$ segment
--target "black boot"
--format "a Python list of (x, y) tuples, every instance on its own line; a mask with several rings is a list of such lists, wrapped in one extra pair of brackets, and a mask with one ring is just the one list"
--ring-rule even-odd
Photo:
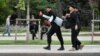
[(64, 50), (64, 47), (63, 46), (58, 49), (59, 50)]
[(45, 47), (44, 48), (44, 49), (49, 50), (51, 50), (51, 47), (49, 46)]

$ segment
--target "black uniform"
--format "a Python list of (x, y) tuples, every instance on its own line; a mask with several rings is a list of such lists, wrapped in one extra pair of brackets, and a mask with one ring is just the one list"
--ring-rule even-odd
[(51, 41), (51, 37), (55, 32), (60, 42), (61, 46), (62, 47), (57, 50), (64, 50), (64, 48), (63, 44), (64, 44), (61, 32), (60, 28), (61, 27), (57, 25), (54, 21), (56, 17), (53, 13), (52, 11), (48, 12), (47, 16), (48, 15), (49, 16), (53, 16), (53, 21), (51, 23), (51, 27), (47, 34), (47, 38), (48, 46), (44, 48), (46, 49), (50, 49)]
[(41, 35), (41, 41), (43, 38), (43, 34), (44, 34), (48, 31), (48, 27), (46, 26), (42, 26)]
[(38, 25), (33, 23), (32, 21), (30, 24), (30, 31), (32, 35), (32, 39), (33, 41), (35, 36), (36, 38), (36, 34), (38, 30)]
[[(76, 50), (78, 50), (78, 46), (82, 45), (81, 44), (81, 43), (78, 39), (77, 37), (79, 33), (81, 28), (81, 24), (80, 19), (79, 12), (72, 12), (70, 15), (71, 28), (72, 32), (71, 30), (71, 35), (72, 47), (76, 48)], [(78, 29), (76, 31), (75, 26), (76, 25), (78, 25)]]

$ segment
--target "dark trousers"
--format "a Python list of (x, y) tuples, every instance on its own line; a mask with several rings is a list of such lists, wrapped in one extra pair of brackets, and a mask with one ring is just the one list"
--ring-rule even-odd
[(60, 42), (61, 46), (62, 47), (63, 47), (63, 43), (64, 44), (62, 36), (61, 31), (59, 26), (52, 26), (48, 33), (47, 34), (47, 40), (49, 48), (51, 44), (52, 39), (51, 41), (51, 37), (55, 32)]
[(41, 32), (41, 41), (43, 39), (43, 35), (47, 32)]
[(81, 45), (81, 42), (78, 40), (77, 36), (79, 35), (80, 29), (75, 30), (75, 28), (70, 29), (72, 30), (71, 33), (71, 37), (72, 47), (76, 48), (77, 49), (79, 48), (77, 47)]
[(37, 35), (33, 33), (32, 36), (32, 40), (34, 40), (36, 36)]

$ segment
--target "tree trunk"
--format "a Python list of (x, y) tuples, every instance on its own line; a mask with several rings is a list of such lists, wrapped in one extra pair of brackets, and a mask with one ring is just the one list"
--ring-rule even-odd
[(56, 14), (60, 17), (62, 17), (63, 14), (62, 7), (60, 0), (54, 0), (56, 1), (58, 10), (57, 11), (58, 13)]
[(92, 10), (93, 8), (92, 0), (89, 0), (89, 3)]

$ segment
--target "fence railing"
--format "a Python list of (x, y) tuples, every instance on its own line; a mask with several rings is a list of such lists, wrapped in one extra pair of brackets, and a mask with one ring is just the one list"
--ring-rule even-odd
[[(38, 21), (39, 23), (38, 25), (39, 31), (38, 30), (39, 34), (38, 36), (40, 36), (41, 31), (40, 33), (41, 30), (40, 25), (40, 19), (16, 19), (15, 32), (15, 40), (17, 40), (17, 32), (18, 28), (17, 28), (19, 20), (20, 21), (27, 21), (25, 22), (30, 21)], [(27, 23), (27, 27), (26, 28), (28, 29), (26, 33), (26, 40), (29, 40), (29, 23)]]
[(92, 21), (91, 26), (92, 36), (91, 34), (92, 38), (91, 41), (92, 39), (92, 44), (94, 41), (94, 30), (95, 26), (94, 28), (95, 23), (94, 25), (95, 22), (100, 22), (100, 20), (92, 20), (91, 23)]

